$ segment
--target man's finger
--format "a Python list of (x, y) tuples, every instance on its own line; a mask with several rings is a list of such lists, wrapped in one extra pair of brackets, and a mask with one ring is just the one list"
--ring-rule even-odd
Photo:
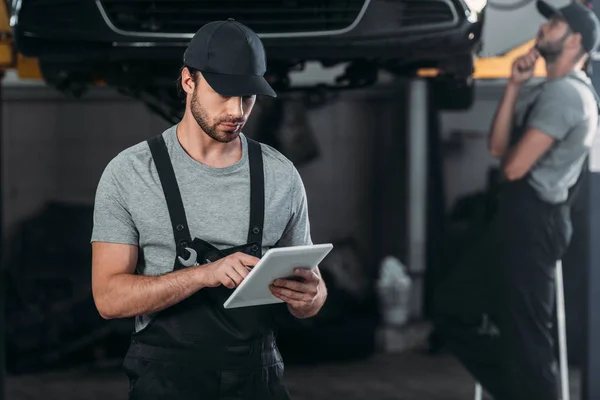
[(226, 271), (226, 275), (234, 281), (236, 286), (240, 284), (242, 282), (243, 278), (243, 276), (234, 268), (232, 268)]
[(294, 280), (284, 279), (278, 279), (273, 282), (273, 286), (282, 288), (286, 288), (293, 291), (301, 293), (306, 293), (312, 295), (317, 294), (318, 285), (317, 281), (298, 282)]
[(535, 51), (530, 54), (529, 57), (533, 65), (534, 64), (536, 63), (538, 58), (539, 58), (539, 54), (536, 49)]
[(532, 54), (533, 54), (535, 58), (539, 57), (540, 54), (537, 48), (536, 47), (532, 47), (530, 51), (531, 53)]
[(320, 277), (312, 270), (305, 268), (298, 268), (294, 270), (294, 275), (299, 276), (305, 279), (305, 281), (319, 281)]
[(287, 288), (276, 286), (272, 286), (272, 287), (271, 291), (277, 295), (281, 295), (295, 300), (309, 300), (313, 297), (309, 294), (304, 292), (295, 291)]
[(233, 266), (237, 273), (240, 274), (241, 277), (244, 278), (249, 274), (250, 270), (250, 269), (241, 263)]
[(291, 279), (277, 279), (273, 281), (273, 286), (277, 287), (286, 288), (293, 290), (297, 292), (304, 292), (304, 291), (302, 287), (303, 283), (290, 280)]
[(269, 289), (274, 296), (279, 297), (281, 296), (277, 290), (276, 289), (274, 285), (269, 285)]
[(258, 257), (251, 256), (247, 254), (240, 252), (236, 253), (235, 254), (235, 255), (239, 261), (246, 266), (250, 266), (252, 267), (256, 265), (259, 261)]
[(301, 301), (297, 301), (292, 299), (282, 298), (283, 301), (291, 306), (296, 309), (301, 309), (306, 306), (306, 303)]
[(230, 277), (226, 275), (221, 281), (221, 283), (225, 286), (230, 289), (233, 289), (236, 285), (235, 283)]
[(273, 294), (278, 298), (295, 308), (301, 308), (304, 306), (306, 306), (306, 302), (304, 301), (294, 299), (279, 293), (274, 292)]

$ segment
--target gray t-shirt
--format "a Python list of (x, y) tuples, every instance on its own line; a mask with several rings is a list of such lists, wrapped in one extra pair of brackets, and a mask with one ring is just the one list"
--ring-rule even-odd
[[(145, 266), (136, 273), (152, 276), (168, 273), (172, 270), (176, 255), (176, 249), (171, 222), (159, 177), (147, 142), (142, 142), (123, 151), (110, 161), (100, 179), (96, 193), (91, 241), (107, 242), (136, 245), (143, 249)], [(221, 249), (241, 245), (247, 242), (250, 213), (250, 178), (246, 137), (241, 133), (242, 157), (239, 162), (225, 168), (213, 168), (196, 161), (187, 154), (177, 138), (175, 125), (163, 133), (181, 194), (191, 235), (204, 240)], [(262, 143), (265, 184), (265, 216), (263, 234), (263, 253), (273, 247), (291, 246), (312, 244), (305, 188), (298, 172), (293, 164), (279, 152)], [(138, 317), (136, 321), (136, 330), (141, 329), (148, 321), (148, 317)]]
[(542, 199), (551, 203), (558, 203), (566, 200), (570, 189), (578, 179), (584, 160), (595, 139), (598, 123), (598, 107), (593, 92), (579, 78), (591, 84), (589, 79), (581, 70), (556, 79), (548, 80), (541, 84), (525, 88), (515, 108), (515, 126), (521, 126), (527, 109), (533, 104), (527, 123), (527, 127), (536, 129), (556, 139), (554, 144), (531, 169), (528, 180)]

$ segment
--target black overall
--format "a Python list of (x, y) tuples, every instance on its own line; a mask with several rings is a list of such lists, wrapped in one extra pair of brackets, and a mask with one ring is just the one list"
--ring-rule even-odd
[[(557, 367), (552, 329), (554, 321), (555, 293), (555, 264), (566, 253), (572, 234), (570, 206), (588, 169), (585, 162), (583, 171), (574, 187), (570, 189), (569, 199), (557, 205), (541, 200), (525, 177), (516, 181), (503, 183), (499, 191), (496, 213), (489, 229), (479, 246), (472, 250), (438, 291), (434, 316), (436, 327), (445, 340), (448, 347), (492, 396), (496, 400), (558, 400)], [(515, 128), (513, 144), (523, 135), (532, 105), (525, 113), (522, 126)]]
[[(223, 308), (223, 304), (233, 290), (221, 286), (213, 288), (203, 288), (185, 300), (154, 315), (149, 324), (141, 330), (132, 334), (131, 344), (123, 364), (130, 381), (129, 399), (159, 400), (216, 399), (275, 399), (280, 400), (289, 399), (288, 393), (282, 382), (283, 362), (274, 338), (272, 306), (249, 307), (227, 310)], [(232, 248), (221, 250), (198, 238), (192, 240), (177, 182), (164, 140), (160, 135), (148, 141), (164, 192), (173, 228), (177, 252), (174, 263), (174, 270), (184, 268), (177, 256), (187, 259), (191, 256), (186, 247), (197, 251), (197, 264), (203, 264), (214, 261), (236, 252), (242, 252), (260, 258), (264, 217), (264, 178), (262, 152), (259, 143), (248, 139), (248, 152), (251, 182), (251, 205), (248, 243)]]

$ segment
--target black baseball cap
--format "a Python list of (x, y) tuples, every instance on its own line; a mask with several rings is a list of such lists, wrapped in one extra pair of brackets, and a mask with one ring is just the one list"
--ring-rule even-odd
[(262, 43), (258, 35), (246, 26), (231, 18), (226, 21), (216, 21), (208, 23), (200, 28), (191, 40), (183, 56), (183, 64), (200, 71), (210, 86), (219, 94), (233, 97), (255, 95), (265, 95), (273, 97), (277, 97), (275, 92), (264, 77), (266, 70), (266, 54)]
[(575, 1), (561, 8), (556, 8), (543, 0), (537, 0), (537, 9), (544, 17), (548, 19), (556, 17), (560, 18), (566, 21), (572, 31), (581, 34), (583, 47), (586, 52), (590, 53), (595, 51), (598, 45), (600, 38), (600, 24), (597, 17), (593, 11), (585, 5), (579, 2)]

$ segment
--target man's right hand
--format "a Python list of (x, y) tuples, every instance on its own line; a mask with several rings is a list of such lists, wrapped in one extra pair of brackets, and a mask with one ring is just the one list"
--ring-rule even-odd
[(513, 62), (511, 74), (510, 81), (515, 84), (521, 84), (525, 82), (530, 79), (533, 75), (535, 68), (536, 62), (539, 57), (539, 53), (535, 47), (528, 51), (525, 55), (519, 57)]
[(231, 289), (237, 287), (248, 274), (250, 269), (247, 267), (253, 267), (258, 263), (259, 259), (241, 252), (238, 252), (211, 263), (199, 267), (203, 272), (204, 285), (207, 287), (215, 287), (223, 285)]

